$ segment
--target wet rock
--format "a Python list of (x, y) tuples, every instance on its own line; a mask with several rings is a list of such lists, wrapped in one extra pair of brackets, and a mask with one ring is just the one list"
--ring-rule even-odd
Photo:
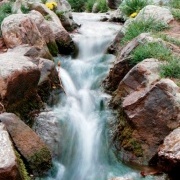
[[(164, 171), (169, 173), (172, 172), (177, 175), (179, 174), (180, 164), (180, 127), (173, 131), (165, 138), (163, 143), (160, 147), (158, 153), (159, 164)], [(179, 115), (180, 117), (180, 112)]]
[(51, 166), (51, 155), (49, 150), (42, 140), (39, 137), (33, 130), (22, 121), (14, 114), (10, 113), (4, 113), (0, 115), (0, 119), (5, 125), (16, 147), (22, 156), (24, 157), (27, 162), (30, 169), (36, 174), (42, 174), (42, 173), (47, 171)]
[(109, 21), (112, 22), (120, 22), (124, 23), (125, 22), (125, 18), (123, 14), (120, 10), (121, 9), (117, 9), (117, 10), (110, 12), (110, 16)]
[(18, 102), (28, 96), (29, 92), (32, 95), (37, 93), (34, 91), (37, 87), (38, 82), (40, 77), (40, 72), (37, 66), (31, 62), (29, 58), (21, 55), (17, 53), (12, 53), (8, 53), (0, 54), (0, 91), (1, 107), (1, 111), (4, 111), (5, 109), (9, 109), (13, 104)]
[(21, 178), (19, 174), (17, 161), (16, 156), (14, 152), (14, 148), (13, 147), (9, 136), (7, 131), (6, 130), (4, 125), (2, 124), (4, 123), (0, 123), (0, 179), (3, 180), (21, 180)]
[[(142, 149), (142, 156), (141, 163), (145, 165), (154, 157), (157, 152), (159, 146), (167, 135), (174, 129), (179, 126), (180, 116), (179, 112), (180, 104), (180, 97), (178, 92), (179, 90), (178, 86), (172, 81), (168, 79), (163, 79), (153, 85), (152, 87), (133, 92), (129, 96), (125, 97), (124, 101), (122, 103), (122, 107), (124, 110), (127, 117), (127, 121), (130, 123), (133, 128), (131, 136), (137, 141)], [(135, 162), (139, 159), (133, 155), (131, 157), (128, 154), (128, 162), (132, 157)], [(126, 150), (130, 152), (131, 149)]]
[(60, 146), (61, 136), (62, 138), (60, 123), (59, 125), (58, 119), (55, 113), (51, 112), (42, 112), (35, 118), (35, 122), (33, 126), (33, 129), (39, 136), (49, 148), (51, 152), (54, 157), (58, 157), (59, 156), (61, 152)]

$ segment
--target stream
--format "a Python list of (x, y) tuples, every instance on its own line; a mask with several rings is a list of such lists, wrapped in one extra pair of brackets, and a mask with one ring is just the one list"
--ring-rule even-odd
[(62, 136), (61, 153), (60, 157), (53, 161), (54, 165), (47, 177), (42, 179), (51, 180), (113, 180), (113, 177), (120, 177), (125, 179), (123, 180), (141, 180), (139, 179), (153, 180), (151, 176), (142, 179), (139, 172), (133, 170), (122, 163), (117, 161), (111, 149), (108, 139), (108, 130), (107, 126), (113, 115), (107, 106), (110, 96), (104, 93), (101, 87), (101, 82), (107, 75), (109, 70), (112, 66), (115, 59), (114, 55), (105, 54), (106, 49), (121, 27), (119, 24), (99, 21), (101, 14), (73, 13), (74, 20), (79, 24), (81, 24), (81, 28), (77, 32), (72, 35), (74, 40), (79, 48), (79, 54), (74, 60), (69, 56), (59, 56), (55, 61), (60, 61), (61, 65), (60, 72), (60, 76), (64, 87), (65, 93), (61, 98), (59, 105), (54, 108), (53, 111), (58, 117), (61, 124), (63, 124)]

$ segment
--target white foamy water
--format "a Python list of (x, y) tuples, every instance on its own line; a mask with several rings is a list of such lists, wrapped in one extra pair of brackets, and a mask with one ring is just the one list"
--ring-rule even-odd
[(61, 146), (60, 159), (58, 159), (54, 162), (54, 166), (48, 177), (44, 178), (50, 180), (109, 180), (114, 177), (124, 177), (130, 180), (137, 180), (141, 179), (138, 173), (127, 167), (121, 163), (116, 161), (111, 150), (108, 140), (108, 135), (107, 124), (112, 115), (106, 106), (106, 103), (110, 96), (102, 92), (100, 87), (102, 80), (106, 77), (111, 66), (115, 58), (113, 55), (103, 55), (106, 49), (117, 33), (120, 28), (121, 28), (119, 24), (114, 24), (106, 22), (99, 22), (101, 14), (73, 13), (75, 21), (82, 25), (77, 34), (73, 34), (73, 38), (79, 48), (79, 53), (77, 59), (72, 59), (69, 57), (60, 57), (56, 60), (61, 60), (61, 68), (59, 73), (66, 93), (61, 99), (60, 104), (54, 110), (58, 117), (63, 127), (63, 130), (61, 139), (62, 143)]

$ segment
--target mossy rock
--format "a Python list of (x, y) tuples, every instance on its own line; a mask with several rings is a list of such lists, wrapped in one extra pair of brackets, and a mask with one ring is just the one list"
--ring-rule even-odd
[(58, 52), (58, 47), (56, 43), (57, 42), (50, 42), (46, 44), (48, 45), (47, 46), (49, 50), (49, 52), (50, 52), (52, 56), (57, 56)]

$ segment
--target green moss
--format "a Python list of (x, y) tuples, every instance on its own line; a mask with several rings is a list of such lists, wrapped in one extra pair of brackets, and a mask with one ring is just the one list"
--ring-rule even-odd
[(17, 159), (18, 167), (20, 175), (22, 180), (31, 180), (31, 178), (29, 176), (24, 163), (22, 159), (21, 158), (20, 154), (15, 150), (15, 152)]
[(57, 42), (50, 42), (46, 44), (48, 45), (47, 46), (49, 50), (52, 55), (53, 56), (57, 56), (58, 52), (58, 47), (56, 43)]
[(49, 152), (48, 148), (44, 147), (43, 148), (35, 153), (30, 157), (28, 159), (29, 166), (32, 170), (40, 175), (44, 173), (43, 172), (48, 170), (48, 168), (49, 170), (52, 164), (52, 160), (50, 150)]
[(130, 124), (129, 124), (123, 111), (124, 110), (120, 110), (119, 115), (119, 122), (118, 129), (117, 140), (120, 144), (121, 147), (125, 150), (131, 152), (136, 156), (138, 157), (142, 157), (143, 155), (143, 151), (141, 145), (133, 136), (133, 129)]

